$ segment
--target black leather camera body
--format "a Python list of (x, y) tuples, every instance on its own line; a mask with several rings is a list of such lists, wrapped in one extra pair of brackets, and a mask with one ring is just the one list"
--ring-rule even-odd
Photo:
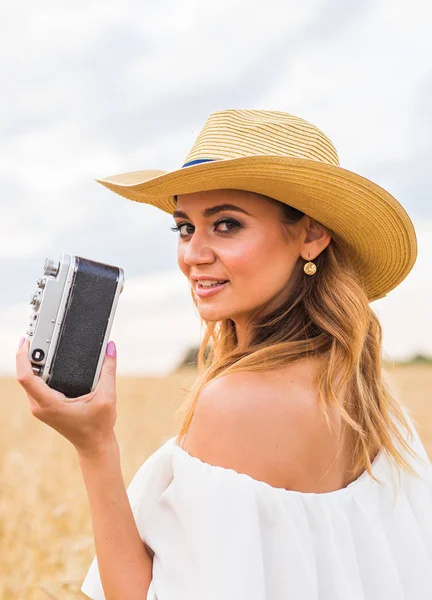
[(89, 393), (94, 390), (98, 382), (108, 340), (119, 298), (124, 286), (124, 274), (123, 269), (70, 254), (61, 254), (60, 260), (46, 259), (44, 267), (44, 276), (37, 281), (37, 291), (32, 294), (30, 302), (33, 308), (26, 336), (30, 343), (29, 356), (34, 373), (42, 378), (50, 387), (63, 393), (68, 397), (76, 397)]

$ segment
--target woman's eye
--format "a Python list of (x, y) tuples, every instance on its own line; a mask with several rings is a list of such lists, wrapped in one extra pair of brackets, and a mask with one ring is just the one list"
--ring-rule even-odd
[[(180, 232), (181, 237), (187, 236), (188, 235), (193, 232), (189, 232), (189, 233), (186, 231), (188, 227), (192, 228), (194, 227), (190, 224), (184, 223), (186, 224), (181, 224), (175, 228), (172, 229)], [(186, 228), (185, 232), (183, 233), (181, 232), (182, 228)]]
[[(224, 221), (219, 221), (215, 226), (219, 227), (219, 225), (222, 225), (229, 226), (226, 230), (224, 227), (218, 229), (222, 232), (222, 233), (231, 231), (233, 228), (234, 230), (237, 225), (238, 224), (234, 221), (230, 220), (222, 220)], [(233, 226), (234, 224), (234, 228)]]
[[(237, 221), (230, 219), (224, 219), (217, 222), (213, 226), (221, 233), (229, 233), (235, 229), (242, 226)], [(175, 232), (180, 232), (180, 237), (186, 237), (193, 233), (194, 227), (191, 223), (181, 223), (175, 227), (171, 227), (171, 230)], [(187, 231), (188, 228), (192, 229), (192, 231)], [(221, 225), (226, 227), (220, 227)], [(185, 228), (183, 232), (182, 231), (183, 228)]]

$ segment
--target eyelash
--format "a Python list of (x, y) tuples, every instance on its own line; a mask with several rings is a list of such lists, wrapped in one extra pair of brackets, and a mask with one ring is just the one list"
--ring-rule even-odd
[[(228, 218), (224, 218), (214, 223), (214, 227), (222, 223), (231, 223), (235, 225), (236, 226), (228, 231), (220, 232), (223, 236), (230, 233), (236, 229), (242, 227), (242, 225), (238, 222), (232, 219)], [(169, 228), (174, 232), (179, 232), (179, 231), (183, 226), (188, 225), (192, 225), (188, 222), (182, 222), (177, 225), (177, 226)], [(191, 234), (182, 235), (180, 232), (180, 238), (184, 238)]]

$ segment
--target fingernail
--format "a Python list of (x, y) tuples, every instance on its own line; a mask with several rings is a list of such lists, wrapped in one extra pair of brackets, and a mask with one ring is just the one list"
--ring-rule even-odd
[(110, 341), (107, 345), (106, 350), (106, 354), (111, 357), (115, 357), (116, 355), (116, 347), (114, 342), (112, 341)]
[(24, 343), (25, 339), (24, 335), (23, 338), (22, 336), (19, 342), (19, 348), (21, 348)]

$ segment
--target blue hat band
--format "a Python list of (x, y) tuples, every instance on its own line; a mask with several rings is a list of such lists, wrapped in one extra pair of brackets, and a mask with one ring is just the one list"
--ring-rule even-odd
[(190, 161), (184, 164), (183, 164), (182, 168), (190, 166), (197, 164), (214, 161), (218, 159), (214, 159), (206, 158), (204, 159), (198, 159)]

